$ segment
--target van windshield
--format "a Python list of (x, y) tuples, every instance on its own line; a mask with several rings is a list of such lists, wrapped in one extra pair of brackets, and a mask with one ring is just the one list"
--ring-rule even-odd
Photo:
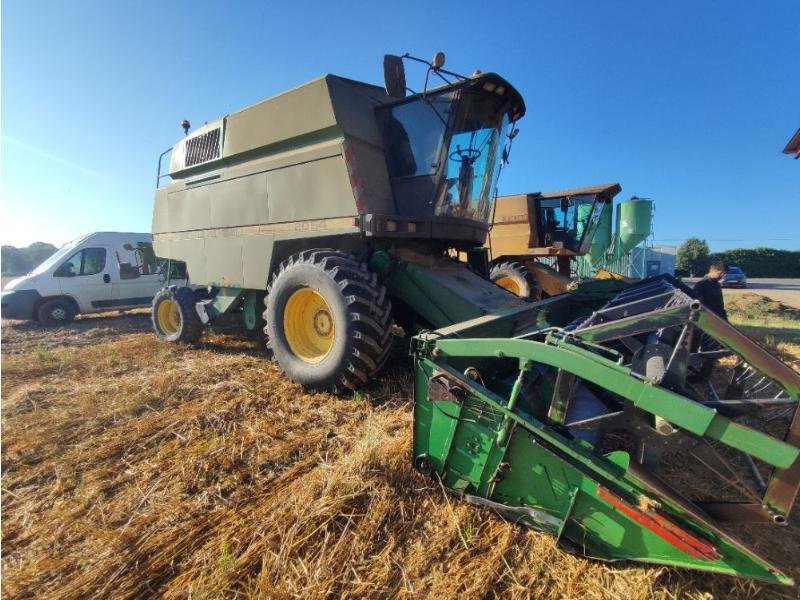
[(33, 275), (37, 275), (45, 272), (60, 261), (61, 259), (75, 248), (80, 240), (80, 239), (69, 242), (63, 246), (35, 268), (28, 274)]

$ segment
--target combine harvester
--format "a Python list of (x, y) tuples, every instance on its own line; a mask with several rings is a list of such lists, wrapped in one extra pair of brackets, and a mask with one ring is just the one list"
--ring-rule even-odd
[[(311, 389), (339, 392), (357, 388), (378, 375), (389, 353), (396, 322), (410, 335), (415, 374), (413, 463), (420, 472), (440, 478), (453, 494), (492, 509), (511, 520), (552, 533), (564, 545), (599, 559), (625, 559), (700, 569), (790, 585), (791, 579), (719, 528), (717, 520), (785, 524), (800, 483), (797, 406), (800, 376), (688, 296), (678, 282), (662, 277), (612, 291), (591, 286), (533, 303), (490, 282), (486, 241), (497, 177), (525, 108), (521, 95), (502, 77), (487, 73), (464, 77), (444, 70), (441, 53), (428, 65), (424, 90), (406, 97), (403, 57), (385, 57), (386, 89), (334, 76), (324, 77), (207, 124), (172, 147), (168, 183), (156, 190), (153, 227), (156, 254), (185, 263), (193, 287), (166, 286), (153, 300), (153, 324), (159, 339), (195, 342), (208, 325), (235, 320), (251, 331), (264, 327), (276, 362), (289, 378)], [(700, 499), (693, 485), (665, 482), (675, 450), (694, 456), (707, 470), (701, 480), (715, 494)], [(704, 381), (700, 364), (722, 357), (729, 369)], [(716, 339), (722, 349), (712, 352), (696, 350), (700, 334)], [(788, 432), (783, 440), (770, 434), (782, 424)], [(446, 80), (443, 86), (427, 89), (431, 77)], [(466, 263), (450, 257), (461, 252)]]
[[(522, 297), (538, 299), (575, 290), (587, 281), (613, 280), (631, 283), (635, 280), (613, 271), (633, 248), (645, 240), (651, 231), (653, 205), (650, 200), (635, 198), (617, 204), (616, 232), (612, 232), (613, 199), (622, 190), (618, 182), (547, 193), (534, 193), (497, 197), (494, 221), (486, 243), (491, 255), (491, 279), (500, 286)], [(573, 278), (573, 272), (592, 272), (593, 278)], [(607, 284), (606, 289), (615, 289), (614, 284)], [(603, 285), (594, 285), (594, 289), (601, 289)]]

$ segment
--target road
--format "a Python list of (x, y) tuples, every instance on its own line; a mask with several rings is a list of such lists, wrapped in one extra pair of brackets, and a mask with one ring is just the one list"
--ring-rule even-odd
[[(748, 292), (757, 293), (796, 308), (800, 308), (800, 279), (758, 278), (748, 279), (748, 287), (744, 289), (736, 288), (724, 288), (734, 293), (746, 293)], [(699, 278), (684, 278), (683, 282), (691, 286), (696, 282)]]

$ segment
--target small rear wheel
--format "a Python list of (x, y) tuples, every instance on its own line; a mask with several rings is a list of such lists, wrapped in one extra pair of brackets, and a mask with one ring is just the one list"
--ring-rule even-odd
[(272, 277), (264, 300), (266, 308), (263, 315), (266, 322), (267, 343), (281, 369), (291, 380), (310, 388), (340, 393), (347, 389), (357, 389), (380, 371), (390, 352), (392, 343), (392, 307), (384, 286), (379, 284), (376, 275), (350, 255), (336, 250), (320, 249), (301, 252), (283, 262)]
[(62, 326), (70, 323), (74, 320), (75, 314), (75, 310), (73, 306), (69, 301), (62, 299), (55, 299), (43, 302), (37, 311), (37, 319), (43, 326), (50, 327)]
[(203, 324), (195, 308), (196, 296), (193, 290), (187, 287), (170, 286), (159, 291), (153, 299), (151, 316), (154, 330), (157, 337), (163, 341), (172, 342), (194, 343), (200, 339), (203, 331)]
[(490, 279), (496, 284), (510, 292), (516, 295), (524, 298), (539, 299), (541, 295), (540, 289), (535, 276), (526, 266), (521, 263), (514, 261), (506, 261), (495, 264), (491, 269), (490, 274)]

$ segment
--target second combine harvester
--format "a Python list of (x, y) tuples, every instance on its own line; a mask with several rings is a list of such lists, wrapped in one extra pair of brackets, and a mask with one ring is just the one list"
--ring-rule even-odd
[[(791, 583), (791, 579), (717, 526), (714, 521), (785, 523), (800, 484), (797, 405), (800, 377), (694, 301), (678, 283), (661, 277), (617, 291), (592, 286), (534, 303), (489, 282), (486, 242), (498, 174), (525, 108), (521, 95), (504, 79), (491, 73), (463, 77), (444, 70), (441, 53), (428, 65), (425, 90), (407, 97), (402, 58), (389, 56), (385, 60), (386, 88), (329, 75), (202, 126), (172, 147), (167, 184), (156, 190), (153, 225), (156, 254), (185, 264), (193, 287), (166, 286), (153, 300), (155, 334), (167, 341), (196, 341), (208, 324), (234, 320), (253, 331), (264, 326), (274, 357), (287, 376), (309, 388), (338, 392), (359, 387), (379, 373), (389, 353), (395, 322), (410, 336), (415, 368), (413, 464), (419, 471), (440, 478), (454, 495), (492, 508), (506, 518), (553, 533), (561, 543), (598, 558), (637, 560), (747, 576), (771, 582)], [(690, 454), (709, 469), (687, 487), (685, 475), (671, 486), (653, 474), (670, 475), (670, 455), (676, 449)], [(731, 368), (711, 381), (700, 377), (702, 362), (725, 354)], [(759, 428), (762, 413), (787, 426), (784, 440)], [(721, 349), (710, 353), (697, 349), (700, 334), (716, 339)], [(445, 78), (445, 86), (427, 89), (428, 77)], [(688, 471), (683, 457), (677, 473)]]
[[(492, 228), (486, 244), (491, 254), (491, 280), (521, 297), (536, 299), (572, 291), (589, 280), (584, 277), (592, 272), (595, 279), (630, 282), (634, 280), (608, 269), (624, 267), (631, 249), (644, 241), (651, 231), (653, 204), (648, 199), (632, 198), (617, 205), (616, 231), (612, 232), (613, 198), (621, 189), (619, 184), (614, 183), (545, 193), (534, 193), (497, 197)], [(610, 283), (606, 288), (613, 289), (617, 287)]]

